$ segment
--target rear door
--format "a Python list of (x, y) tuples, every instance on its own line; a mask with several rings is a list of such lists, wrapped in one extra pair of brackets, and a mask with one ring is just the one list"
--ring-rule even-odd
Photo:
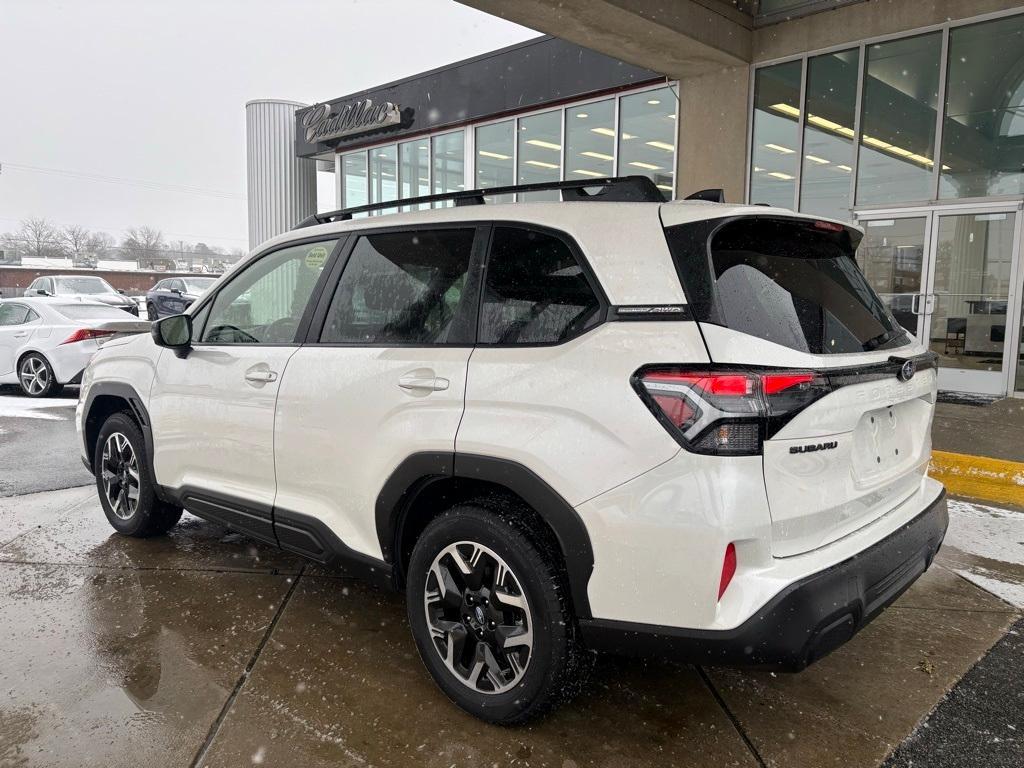
[(278, 490), (274, 516), (279, 545), (317, 559), (325, 559), (323, 527), (354, 551), (381, 558), (375, 515), (376, 497), (392, 472), (412, 454), (451, 455), (464, 406), (467, 366), (473, 347), (478, 299), (478, 280), (487, 227), (450, 225), (437, 227), (391, 228), (353, 234), (323, 296), (305, 344), (291, 358), (278, 398), (275, 443)]
[(0, 375), (10, 374), (14, 371), (17, 361), (17, 353), (20, 348), (29, 341), (39, 323), (39, 317), (27, 305), (14, 302), (2, 302), (0, 306)]
[(935, 359), (903, 329), (864, 278), (853, 258), (861, 233), (836, 223), (766, 214), (713, 220), (667, 227), (668, 239), (714, 364), (813, 373), (792, 378), (792, 395), (801, 397), (801, 405), (782, 418), (766, 421), (763, 448), (764, 477), (773, 524), (773, 553), (779, 558), (807, 552), (849, 534), (899, 505), (920, 488), (931, 452), (930, 430), (936, 395)]

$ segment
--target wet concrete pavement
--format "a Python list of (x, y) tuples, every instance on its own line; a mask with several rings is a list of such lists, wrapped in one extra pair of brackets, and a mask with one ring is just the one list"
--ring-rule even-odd
[[(329, 766), (683, 766), (873, 766), (881, 762), (1020, 616), (1021, 605), (1012, 605), (966, 579), (998, 573), (1008, 585), (1016, 576), (997, 565), (1016, 551), (992, 549), (990, 538), (1024, 542), (1024, 516), (1006, 517), (968, 505), (954, 510), (948, 554), (886, 613), (846, 646), (800, 675), (688, 667), (665, 662), (602, 658), (583, 695), (545, 720), (520, 730), (486, 726), (449, 705), (422, 668), (406, 626), (401, 598), (324, 571), (188, 515), (168, 537), (137, 541), (114, 535), (102, 515), (92, 487), (0, 498), (0, 766)], [(977, 515), (998, 526), (986, 533)]]

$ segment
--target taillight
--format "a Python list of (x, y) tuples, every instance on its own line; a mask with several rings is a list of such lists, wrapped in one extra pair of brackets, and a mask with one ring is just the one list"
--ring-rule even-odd
[(643, 369), (634, 376), (634, 386), (655, 415), (684, 447), (693, 452), (720, 455), (755, 455), (761, 452), (763, 440), (771, 436), (797, 412), (830, 391), (828, 379), (811, 371), (710, 369), (694, 370), (660, 366)]
[(98, 339), (113, 336), (116, 332), (112, 330), (78, 329), (67, 338), (60, 344), (67, 344), (79, 342), (91, 339)]
[(718, 599), (720, 600), (728, 587), (736, 571), (737, 565), (737, 558), (735, 544), (731, 542), (727, 545), (723, 561), (723, 563), (718, 594)]

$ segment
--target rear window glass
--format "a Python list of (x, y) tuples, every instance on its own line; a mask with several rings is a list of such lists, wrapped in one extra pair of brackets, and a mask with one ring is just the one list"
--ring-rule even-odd
[(800, 351), (817, 354), (862, 352), (905, 345), (911, 341), (867, 282), (854, 259), (854, 249), (847, 232), (821, 228), (810, 222), (753, 217), (729, 222), (712, 235), (709, 248), (707, 238), (695, 239), (694, 225), (683, 225), (667, 229), (668, 239), (688, 293), (697, 297), (698, 319), (711, 322)]
[(55, 308), (59, 313), (68, 318), (74, 320), (115, 319), (129, 319), (124, 310), (112, 307), (83, 304), (76, 304), (74, 305), (62, 305)]

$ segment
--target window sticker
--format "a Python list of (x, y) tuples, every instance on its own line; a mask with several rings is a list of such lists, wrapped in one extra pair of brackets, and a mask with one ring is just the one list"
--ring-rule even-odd
[(316, 245), (309, 249), (305, 256), (305, 266), (310, 269), (322, 269), (328, 255), (328, 249), (322, 245)]

